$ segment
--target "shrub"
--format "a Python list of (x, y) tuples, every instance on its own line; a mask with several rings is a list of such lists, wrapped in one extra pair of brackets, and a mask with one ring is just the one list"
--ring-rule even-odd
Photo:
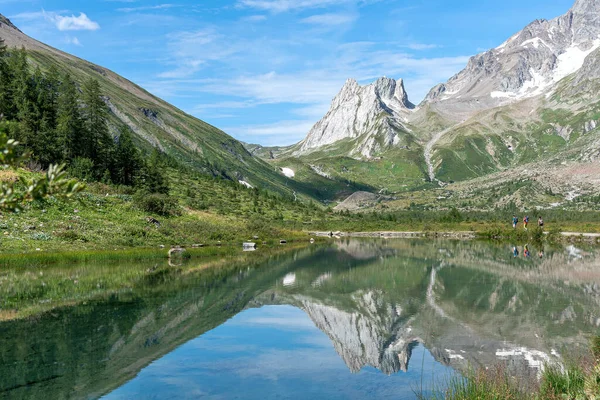
[(146, 212), (166, 216), (174, 216), (181, 215), (181, 210), (176, 198), (170, 196), (165, 194), (153, 193), (149, 193), (141, 191), (136, 194), (134, 200), (136, 206)]
[(81, 157), (77, 157), (72, 160), (69, 167), (69, 173), (74, 177), (79, 179), (83, 181), (94, 181), (94, 164), (92, 160), (88, 158)]
[(73, 230), (62, 230), (64, 231), (59, 231), (56, 235), (56, 237), (62, 240), (70, 242), (81, 241), (86, 242), (88, 241), (86, 237), (81, 235), (75, 231)]

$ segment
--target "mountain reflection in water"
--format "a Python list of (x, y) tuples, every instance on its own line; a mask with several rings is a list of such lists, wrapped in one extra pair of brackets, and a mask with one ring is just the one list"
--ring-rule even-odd
[[(267, 262), (188, 274), (169, 269), (157, 279), (147, 279), (128, 292), (56, 310), (29, 319), (0, 322), (0, 398), (97, 398), (108, 394), (108, 398), (215, 397), (256, 397), (325, 398), (363, 396), (413, 398), (413, 390), (422, 386), (425, 373), (427, 386), (433, 387), (432, 379), (448, 377), (449, 367), (456, 371), (504, 363), (508, 372), (525, 381), (534, 381), (545, 364), (563, 363), (565, 359), (587, 349), (589, 337), (598, 333), (600, 322), (600, 260), (593, 251), (576, 248), (539, 249), (529, 246), (532, 257), (514, 256), (514, 247), (475, 242), (343, 239), (326, 246), (315, 246), (272, 257)], [(257, 378), (256, 368), (262, 369), (264, 382)]]

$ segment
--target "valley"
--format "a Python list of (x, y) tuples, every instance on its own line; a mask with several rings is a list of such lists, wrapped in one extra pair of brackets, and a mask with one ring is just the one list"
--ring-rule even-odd
[[(61, 0), (50, 0), (54, 10), (37, 10), (26, 2), (1, 2), (0, 19), (0, 357), (0, 399), (154, 399), (161, 398), (336, 399), (359, 398), (494, 400), (600, 399), (600, 4), (600, 0), (578, 0), (559, 17), (534, 20), (496, 47), (486, 50), (505, 30), (491, 4), (420, 4), (395, 10), (397, 1), (345, 1), (231, 0), (149, 5), (135, 0), (75, 2), (90, 15), (59, 9)], [(433, 40), (449, 21), (474, 42), (471, 47), (457, 36)], [(415, 42), (407, 24), (412, 14), (428, 35)], [(491, 32), (486, 42), (475, 40), (476, 25)], [(94, 45), (105, 53), (82, 59)], [(406, 89), (420, 88), (420, 103)], [(468, 49), (473, 56), (447, 56)]]

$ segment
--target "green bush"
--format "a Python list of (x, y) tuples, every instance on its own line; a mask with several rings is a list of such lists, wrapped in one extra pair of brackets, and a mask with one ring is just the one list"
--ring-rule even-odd
[(164, 216), (176, 216), (181, 215), (181, 209), (176, 198), (170, 196), (165, 194), (141, 192), (139, 192), (135, 195), (134, 202), (139, 209), (152, 214), (156, 214)]
[(70, 174), (74, 177), (79, 179), (83, 181), (94, 181), (94, 164), (92, 160), (88, 158), (81, 157), (77, 157), (72, 160), (68, 170)]

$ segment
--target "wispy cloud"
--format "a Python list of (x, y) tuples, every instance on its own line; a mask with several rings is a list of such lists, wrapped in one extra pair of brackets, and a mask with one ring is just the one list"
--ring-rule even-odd
[(72, 15), (68, 16), (63, 16), (64, 11), (60, 12), (48, 12), (44, 10), (37, 12), (29, 12), (17, 14), (11, 17), (11, 19), (26, 21), (33, 21), (39, 19), (44, 19), (49, 22), (50, 22), (60, 31), (80, 31), (85, 30), (94, 31), (100, 29), (100, 25), (96, 22), (91, 20), (85, 13), (80, 13), (79, 16)]
[(237, 2), (238, 7), (251, 8), (277, 13), (292, 11), (296, 11), (308, 9), (324, 8), (337, 5), (350, 4), (358, 4), (358, 5), (376, 2), (379, 0), (240, 0)]
[(427, 50), (439, 48), (442, 46), (435, 44), (431, 44), (415, 43), (411, 43), (407, 45), (406, 46), (406, 47), (412, 50)]
[(54, 22), (59, 31), (76, 31), (85, 30), (94, 31), (100, 29), (100, 25), (96, 22), (92, 21), (85, 13), (80, 13), (79, 16), (72, 15), (70, 16), (62, 16), (57, 14), (47, 13), (47, 18)]
[(336, 13), (328, 13), (324, 14), (314, 15), (300, 20), (301, 23), (320, 26), (333, 26), (344, 25), (349, 24), (354, 22), (358, 19), (358, 15), (354, 14)]
[(210, 27), (202, 30), (175, 33), (168, 36), (171, 59), (170, 63), (176, 65), (176, 68), (170, 70), (159, 74), (159, 78), (164, 78), (177, 79), (189, 77), (201, 69), (207, 62), (218, 60), (229, 55), (234, 51), (231, 47), (223, 46), (217, 44), (217, 40), (223, 40), (223, 37)]
[(137, 12), (142, 11), (157, 10), (173, 8), (178, 6), (174, 4), (161, 4), (157, 5), (151, 6), (127, 7), (123, 8), (118, 8), (117, 11), (129, 13), (130, 12)]
[(251, 16), (242, 17), (241, 20), (245, 22), (259, 22), (264, 21), (268, 18), (264, 15), (249, 15)]

